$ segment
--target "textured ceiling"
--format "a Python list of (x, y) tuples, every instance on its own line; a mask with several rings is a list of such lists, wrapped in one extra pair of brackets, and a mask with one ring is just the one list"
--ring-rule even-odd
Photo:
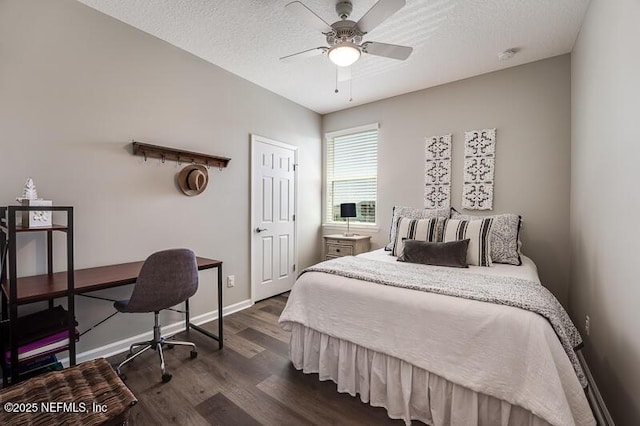
[[(320, 113), (325, 113), (565, 53), (571, 51), (588, 5), (588, 0), (407, 0), (407, 5), (381, 25), (365, 36), (365, 40), (414, 46), (413, 55), (405, 62), (366, 55), (351, 67), (352, 85), (347, 81), (338, 82), (339, 93), (334, 93), (336, 82), (336, 67), (323, 55), (292, 63), (281, 63), (278, 58), (307, 49), (326, 45), (323, 35), (301, 24), (283, 8), (290, 0), (78, 0), (85, 4), (174, 45), (278, 94)], [(335, 10), (336, 0), (302, 0), (328, 23), (338, 20)], [(357, 21), (377, 0), (353, 0), (353, 12), (350, 19)], [(502, 62), (497, 59), (498, 52), (513, 47), (518, 48), (519, 52), (511, 61)]]

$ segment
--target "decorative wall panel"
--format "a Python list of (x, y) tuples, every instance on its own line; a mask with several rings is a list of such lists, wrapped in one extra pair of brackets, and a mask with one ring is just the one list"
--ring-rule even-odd
[(446, 208), (450, 205), (451, 163), (451, 134), (447, 135), (428, 137), (425, 144), (425, 176), (424, 199), (424, 207), (429, 209)]
[(496, 128), (492, 128), (465, 132), (465, 150), (464, 173), (462, 201), (462, 206), (465, 209), (478, 210), (491, 210), (493, 207), (493, 186), (494, 180), (495, 158)]

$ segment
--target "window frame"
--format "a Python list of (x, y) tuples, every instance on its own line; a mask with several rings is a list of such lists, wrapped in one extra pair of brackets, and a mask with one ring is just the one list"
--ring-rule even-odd
[[(329, 141), (337, 137), (374, 130), (377, 131), (377, 139), (376, 144), (377, 154), (379, 154), (380, 140), (379, 124), (378, 122), (325, 133), (323, 143), (323, 160), (322, 175), (323, 179), (322, 208), (322, 228), (347, 229), (347, 222), (337, 222), (328, 220), (328, 214), (327, 210), (328, 204), (328, 155)], [(360, 222), (350, 221), (350, 227), (352, 230), (375, 231), (379, 230), (379, 207), (378, 185), (379, 165), (379, 155), (377, 155), (376, 162), (376, 191), (375, 214), (375, 220), (373, 223), (369, 222)]]

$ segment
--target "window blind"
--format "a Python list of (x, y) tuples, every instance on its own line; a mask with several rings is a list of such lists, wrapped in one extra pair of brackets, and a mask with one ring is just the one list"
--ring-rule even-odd
[(357, 218), (351, 218), (351, 223), (376, 223), (377, 181), (377, 154), (378, 132), (377, 128), (362, 131), (344, 132), (334, 136), (328, 135), (327, 140), (326, 165), (326, 222), (346, 222), (345, 218), (340, 218), (340, 203), (356, 203)]

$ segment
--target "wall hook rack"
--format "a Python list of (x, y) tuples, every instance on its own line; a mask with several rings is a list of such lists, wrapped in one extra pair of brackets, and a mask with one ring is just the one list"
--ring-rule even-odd
[(191, 164), (200, 164), (209, 167), (216, 166), (221, 170), (226, 167), (231, 159), (230, 158), (199, 153), (172, 148), (132, 141), (133, 155), (142, 156), (146, 159), (149, 158), (159, 158), (163, 163), (167, 160), (175, 161), (180, 164), (185, 160), (191, 160)]

